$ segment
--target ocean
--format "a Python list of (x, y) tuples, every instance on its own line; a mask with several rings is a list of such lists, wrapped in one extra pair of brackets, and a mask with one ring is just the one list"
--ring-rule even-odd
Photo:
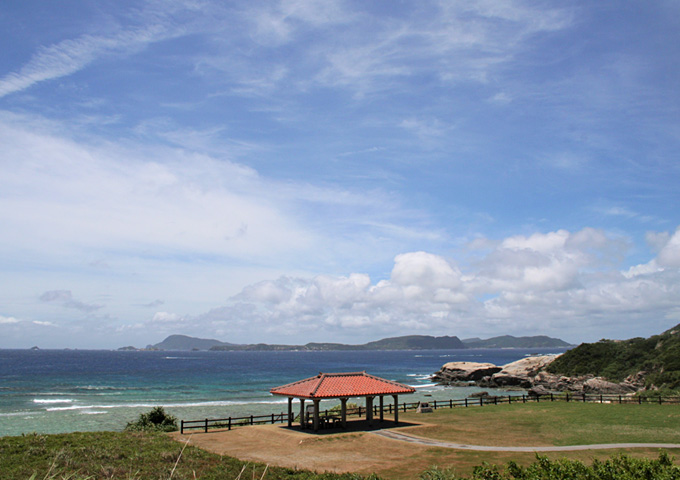
[[(320, 372), (339, 372), (362, 371), (416, 387), (416, 394), (401, 397), (399, 401), (439, 400), (464, 398), (482, 389), (475, 387), (444, 387), (433, 384), (429, 377), (446, 362), (455, 361), (487, 362), (502, 365), (532, 354), (562, 353), (564, 348), (544, 349), (483, 349), (407, 351), (245, 352), (176, 351), (0, 350), (0, 436), (19, 435), (26, 433), (58, 433), (78, 431), (122, 430), (129, 421), (136, 420), (139, 414), (159, 405), (164, 406), (168, 413), (185, 420), (234, 417), (286, 412), (288, 400), (269, 394), (271, 388), (316, 375)], [(321, 404), (328, 408), (339, 402), (327, 401)], [(363, 399), (349, 400), (361, 404)], [(506, 393), (485, 389), (491, 393)]]

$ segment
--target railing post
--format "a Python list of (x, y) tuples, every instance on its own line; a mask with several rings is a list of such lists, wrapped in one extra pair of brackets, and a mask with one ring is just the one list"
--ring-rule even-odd
[(228, 422), (228, 430), (231, 430), (232, 428), (232, 419), (233, 418), (229, 417)]
[(584, 403), (586, 403), (586, 394), (584, 393), (582, 394), (583, 402)]
[(209, 421), (206, 417), (205, 422), (205, 433), (208, 433), (208, 423)]
[(494, 396), (494, 405), (497, 405), (498, 403), (497, 399), (499, 398), (496, 396)]
[(438, 409), (437, 408), (437, 402), (435, 399), (433, 403), (434, 407), (434, 410)]
[(569, 394), (570, 393), (566, 392), (566, 401), (568, 404), (569, 400)]
[(508, 395), (508, 404), (510, 405), (512, 403), (512, 399), (511, 395)]
[(254, 419), (252, 414), (250, 417), (250, 425), (254, 425)]
[(180, 431), (182, 435), (184, 432), (184, 420), (181, 420), (181, 427)]
[(554, 402), (554, 397), (552, 391), (550, 394), (551, 402)]
[(619, 401), (619, 404), (623, 403), (622, 402), (622, 398), (620, 394), (618, 397)]
[(406, 404), (407, 403), (403, 402), (403, 411), (405, 412), (407, 411)]
[(468, 407), (468, 399), (466, 396), (465, 401), (465, 407)]
[(271, 423), (274, 424), (275, 422), (274, 414), (272, 412), (271, 417)]
[(480, 397), (480, 406), (483, 406), (483, 397)]
[(452, 410), (453, 406), (453, 401), (451, 398), (449, 401), (449, 408), (451, 408)]
[(638, 404), (640, 404), (641, 406), (642, 402), (642, 397), (640, 396), (638, 396)]
[(660, 396), (658, 398), (660, 406), (662, 403), (662, 397)]
[(600, 402), (602, 405), (603, 401), (603, 396), (604, 395), (600, 394)]
[(526, 403), (526, 398), (524, 394), (523, 393), (522, 398), (523, 403)]

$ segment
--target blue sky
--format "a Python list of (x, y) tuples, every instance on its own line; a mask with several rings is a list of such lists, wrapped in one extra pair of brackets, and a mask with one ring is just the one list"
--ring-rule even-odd
[(0, 216), (0, 347), (104, 348), (155, 343), (174, 332), (238, 343), (330, 341), (356, 343), (405, 334), (476, 336), (549, 334), (573, 342), (652, 335), (680, 323), (680, 9), (676, 2), (422, 2), (311, 0), (229, 2), (207, 1), (4, 2), (0, 10)]

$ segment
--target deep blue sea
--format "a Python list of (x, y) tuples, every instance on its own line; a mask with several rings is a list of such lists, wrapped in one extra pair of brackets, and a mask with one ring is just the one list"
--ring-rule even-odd
[[(432, 384), (429, 377), (445, 363), (452, 361), (490, 362), (500, 366), (534, 353), (559, 353), (566, 349), (488, 349), (405, 351), (261, 352), (212, 352), (41, 350), (0, 350), (0, 436), (17, 435), (30, 432), (53, 433), (80, 431), (120, 430), (141, 413), (159, 405), (180, 419), (222, 418), (285, 412), (287, 399), (270, 395), (271, 388), (325, 372), (365, 371), (374, 375), (415, 386), (418, 392), (402, 399), (408, 402), (430, 399), (464, 398), (481, 389), (474, 387), (443, 387)], [(352, 399), (358, 404), (364, 399)], [(327, 408), (337, 403), (329, 401)]]

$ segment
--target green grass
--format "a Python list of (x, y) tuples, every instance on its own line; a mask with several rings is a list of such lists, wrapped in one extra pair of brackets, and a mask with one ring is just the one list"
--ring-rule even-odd
[[(323, 474), (246, 462), (229, 457), (212, 454), (193, 446), (186, 446), (161, 433), (147, 432), (91, 432), (53, 435), (34, 434), (0, 438), (0, 479), (48, 480), (120, 479), (129, 480), (166, 479), (295, 480), (314, 479), (335, 480), (363, 478), (352, 474)], [(680, 443), (680, 405), (591, 404), (555, 402), (551, 403), (502, 405), (470, 408), (440, 409), (431, 414), (404, 414), (402, 419), (428, 422), (428, 426), (409, 428), (410, 433), (459, 443), (489, 445), (558, 445), (608, 443)], [(500, 464), (513, 460), (527, 467), (536, 458), (531, 454), (515, 454), (504, 452), (477, 452), (432, 448), (421, 453), (427, 458), (413, 458), (397, 468), (402, 471), (391, 471), (389, 466), (383, 466), (380, 471), (383, 478), (415, 478), (430, 465), (438, 465), (444, 469), (453, 468), (466, 474), (485, 461)], [(549, 454), (551, 461), (566, 457), (579, 460), (605, 459), (614, 452), (590, 452)], [(431, 469), (423, 478), (454, 478), (436, 469)], [(633, 456), (656, 456), (656, 450), (631, 450)], [(329, 449), (334, 448), (333, 435), (323, 438)], [(680, 470), (677, 476), (663, 477), (680, 479)], [(414, 472), (406, 477), (405, 471)], [(489, 476), (495, 479), (508, 478)]]
[(198, 478), (202, 480), (235, 479), (260, 479), (264, 475), (267, 480), (280, 479), (300, 480), (312, 478), (329, 479), (355, 479), (356, 475), (317, 475), (310, 472), (255, 464), (213, 454), (192, 446), (183, 449), (183, 445), (160, 433), (130, 432), (90, 432), (52, 435), (34, 434), (0, 438), (0, 479), (47, 480), (117, 479), (133, 480), (172, 479), (181, 480)]
[(415, 420), (437, 425), (433, 427), (422, 427), (412, 431), (417, 434), (453, 442), (486, 445), (569, 445), (621, 443), (680, 443), (680, 405), (632, 404), (605, 404), (548, 402), (536, 404), (518, 404), (468, 408), (440, 409), (431, 414), (404, 414), (404, 420)]

